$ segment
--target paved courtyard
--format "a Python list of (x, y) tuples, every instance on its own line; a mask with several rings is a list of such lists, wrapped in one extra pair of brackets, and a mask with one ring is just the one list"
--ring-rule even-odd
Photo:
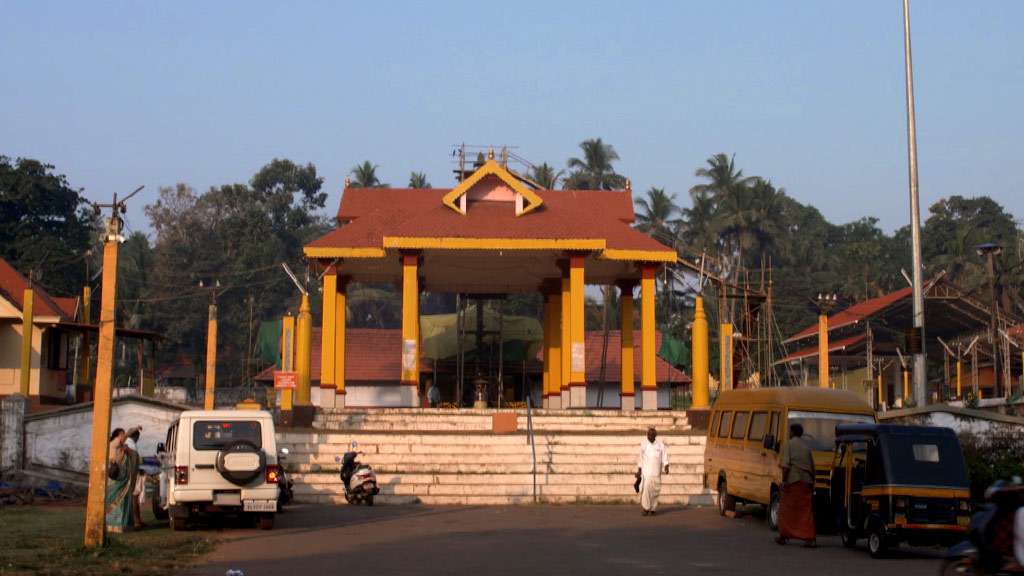
[(421, 506), (335, 507), (297, 506), (278, 517), (278, 527), (270, 533), (247, 529), (228, 529), (221, 533), (222, 544), (194, 573), (198, 576), (223, 576), (228, 568), (240, 568), (246, 576), (347, 574), (485, 574), (489, 575), (568, 574), (591, 576), (631, 574), (756, 574), (760, 575), (867, 574), (932, 575), (938, 572), (940, 551), (931, 549), (901, 550), (888, 560), (872, 560), (863, 547), (847, 551), (834, 536), (821, 539), (819, 549), (809, 550), (793, 544), (782, 549), (772, 541), (773, 535), (759, 516), (722, 519), (714, 509), (667, 508), (654, 518), (642, 517), (636, 506), (432, 507)]

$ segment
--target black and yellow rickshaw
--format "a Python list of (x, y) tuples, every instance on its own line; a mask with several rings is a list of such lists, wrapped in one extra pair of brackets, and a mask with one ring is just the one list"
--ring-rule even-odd
[(882, 557), (890, 549), (905, 541), (913, 545), (951, 544), (962, 540), (967, 531), (970, 515), (968, 475), (958, 439), (953, 430), (936, 427), (878, 424), (852, 424), (836, 426), (836, 447), (833, 459), (830, 498), (837, 522), (837, 529), (845, 546), (854, 547), (858, 539), (866, 538), (872, 557)]

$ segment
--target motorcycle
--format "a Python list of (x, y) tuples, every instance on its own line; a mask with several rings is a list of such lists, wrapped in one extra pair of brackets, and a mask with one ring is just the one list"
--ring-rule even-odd
[(1014, 524), (1016, 512), (1024, 498), (1024, 487), (1016, 478), (1014, 483), (999, 481), (986, 490), (985, 497), (987, 503), (972, 516), (969, 527), (969, 539), (950, 548), (947, 552), (940, 571), (940, 576), (967, 575), (990, 576), (1017, 574), (1024, 574), (1024, 568), (1016, 563), (1014, 556)]
[(369, 465), (358, 462), (357, 457), (362, 452), (356, 452), (354, 442), (351, 451), (345, 453), (343, 457), (335, 460), (341, 462), (340, 478), (343, 486), (346, 501), (351, 504), (357, 504), (364, 503), (368, 506), (373, 506), (375, 497), (380, 491), (377, 485), (376, 475)]
[(293, 499), (293, 481), (289, 476), (286, 470), (285, 461), (289, 453), (289, 448), (281, 448), (278, 457), (278, 482), (279, 490), (277, 506), (277, 512), (284, 512), (284, 506), (291, 503)]

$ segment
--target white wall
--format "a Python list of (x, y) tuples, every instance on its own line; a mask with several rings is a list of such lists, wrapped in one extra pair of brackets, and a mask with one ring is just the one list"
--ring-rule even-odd
[[(30, 417), (26, 419), (25, 438), (26, 464), (45, 466), (79, 472), (87, 472), (91, 445), (92, 423), (92, 404), (83, 408), (74, 408)], [(118, 427), (126, 429), (141, 425), (143, 429), (139, 443), (139, 451), (142, 456), (153, 456), (156, 451), (156, 445), (164, 440), (167, 429), (184, 409), (132, 399), (121, 399), (112, 405), (111, 430)]]

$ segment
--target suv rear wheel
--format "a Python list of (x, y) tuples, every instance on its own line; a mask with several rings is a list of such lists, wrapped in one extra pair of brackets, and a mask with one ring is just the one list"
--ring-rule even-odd
[(257, 525), (260, 530), (273, 530), (275, 517), (273, 513), (264, 513), (259, 516), (257, 521)]

